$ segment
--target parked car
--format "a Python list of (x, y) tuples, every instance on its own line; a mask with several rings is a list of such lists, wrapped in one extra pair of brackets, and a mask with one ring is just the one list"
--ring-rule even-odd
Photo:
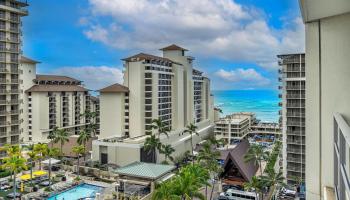
[(251, 192), (243, 191), (233, 189), (229, 189), (225, 192), (220, 194), (220, 197), (225, 197), (229, 199), (230, 200), (234, 200), (239, 199), (244, 200), (242, 199), (253, 200), (259, 200), (259, 198), (255, 193)]
[(282, 189), (281, 187), (281, 193), (287, 196), (295, 197), (297, 192), (293, 190), (283, 187)]

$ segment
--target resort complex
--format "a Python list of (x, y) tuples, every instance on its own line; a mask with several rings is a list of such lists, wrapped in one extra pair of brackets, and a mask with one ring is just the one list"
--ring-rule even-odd
[[(28, 29), (21, 29), (26, 23), (21, 17), (30, 16), (28, 10), (30, 2), (23, 0), (0, 0), (0, 199), (33, 200), (258, 200), (350, 200), (350, 125), (350, 69), (348, 60), (350, 49), (350, 1), (333, 0), (330, 7), (328, 0), (300, 0), (299, 5), (305, 27), (305, 53), (287, 51), (284, 45), (296, 46), (290, 39), (276, 38), (276, 44), (283, 46), (269, 55), (280, 68), (268, 67), (266, 74), (278, 74), (274, 83), (264, 77), (257, 68), (270, 61), (264, 59), (252, 58), (257, 65), (252, 68), (235, 68), (227, 72), (226, 61), (232, 58), (221, 51), (229, 39), (222, 36), (207, 44), (198, 45), (202, 39), (196, 35), (197, 45), (189, 44), (185, 33), (191, 23), (195, 24), (199, 36), (208, 37), (213, 31), (206, 33), (197, 23), (202, 17), (180, 20), (174, 19), (174, 23), (184, 23), (180, 31), (171, 26), (172, 34), (184, 37), (184, 42), (159, 30), (160, 35), (144, 31), (143, 22), (136, 28), (125, 23), (140, 18), (130, 11), (137, 7), (136, 13), (142, 13), (144, 8), (150, 9), (154, 1), (148, 1), (141, 5), (124, 3), (119, 4), (122, 0), (107, 2), (112, 11), (97, 1), (89, 1), (90, 10), (84, 8), (84, 15), (91, 11), (94, 17), (81, 17), (78, 24), (86, 37), (73, 42), (72, 45), (83, 44), (86, 38), (120, 50), (111, 56), (101, 54), (97, 45), (88, 43), (95, 48), (93, 54), (79, 46), (82, 52), (77, 52), (69, 62), (83, 56), (85, 61), (76, 66), (53, 61), (63, 54), (48, 54), (37, 61), (33, 52), (42, 52), (43, 46), (22, 48), (22, 35), (27, 36)], [(216, 7), (219, 1), (207, 1), (212, 9), (199, 10), (211, 16), (208, 24), (216, 27), (215, 21), (220, 18), (214, 11), (223, 8), (230, 11), (227, 17), (231, 23), (232, 13), (245, 23), (244, 29), (260, 34), (259, 24), (248, 22), (253, 15), (234, 1), (220, 1), (220, 8)], [(224, 93), (213, 89), (242, 88), (242, 82), (246, 83), (247, 89), (236, 93), (250, 105), (245, 107), (229, 98), (222, 102), (216, 100)], [(249, 95), (244, 96), (248, 90), (257, 95), (258, 91), (252, 85), (255, 80), (261, 88), (278, 86), (279, 92), (271, 102), (266, 91), (262, 89), (264, 98), (259, 102)], [(154, 18), (167, 17), (169, 2), (165, 1), (158, 5), (160, 16), (154, 17), (151, 12), (142, 14), (152, 16), (152, 20), (146, 25), (163, 27)], [(249, 41), (249, 37), (240, 38), (244, 31), (239, 28), (239, 34), (232, 32), (241, 52), (241, 40), (247, 40), (250, 47), (259, 40)], [(127, 21), (113, 22), (105, 29), (96, 22), (102, 16), (109, 21), (125, 18), (125, 12)], [(106, 57), (114, 62), (112, 66), (122, 67), (95, 66), (94, 58), (100, 63), (105, 63)], [(213, 54), (212, 46), (217, 42), (221, 44), (216, 49), (219, 59), (213, 59), (207, 54)], [(246, 63), (247, 57), (239, 53), (239, 64)], [(208, 68), (214, 65), (224, 65), (216, 72)], [(267, 105), (276, 108), (254, 110)], [(157, 42), (143, 40), (147, 38), (157, 38)], [(63, 66), (46, 69), (58, 63)], [(285, 35), (298, 35), (284, 30)], [(225, 104), (237, 107), (228, 110)], [(254, 57), (253, 50), (249, 48), (249, 55)], [(122, 8), (123, 13), (113, 13)], [(242, 9), (242, 16), (235, 11)], [(182, 45), (171, 44), (175, 41)]]

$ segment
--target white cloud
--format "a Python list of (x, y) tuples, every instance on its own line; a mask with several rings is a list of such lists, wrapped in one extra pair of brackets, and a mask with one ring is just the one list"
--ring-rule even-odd
[(234, 83), (238, 83), (243, 84), (247, 86), (254, 86), (261, 87), (266, 86), (270, 84), (270, 80), (266, 78), (256, 71), (255, 69), (249, 68), (248, 69), (238, 68), (238, 69), (227, 71), (223, 69), (218, 70), (215, 74), (215, 75), (224, 80), (228, 82)]
[(59, 68), (53, 71), (52, 70), (52, 74), (63, 75), (72, 77), (77, 79), (83, 81), (83, 83), (88, 89), (97, 90), (112, 84), (117, 83), (122, 83), (123, 81), (123, 75), (122, 70), (116, 67), (100, 66), (82, 66), (80, 67), (65, 67)]
[[(89, 23), (83, 20), (86, 25), (84, 33), (89, 39), (100, 42), (118, 49), (127, 49), (151, 51), (168, 44), (177, 43), (191, 50), (197, 56), (214, 57), (234, 61), (253, 62), (267, 69), (277, 69), (276, 54), (304, 51), (304, 26), (299, 18), (285, 23), (282, 29), (276, 30), (268, 26), (266, 17), (255, 9), (245, 7), (232, 0), (130, 0), (89, 0), (90, 4), (91, 14)], [(100, 22), (100, 18), (110, 17), (112, 21), (108, 24)]]

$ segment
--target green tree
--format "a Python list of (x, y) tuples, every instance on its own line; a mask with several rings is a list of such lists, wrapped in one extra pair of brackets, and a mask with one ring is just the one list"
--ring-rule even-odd
[(5, 144), (3, 148), (2, 146), (2, 150), (5, 151), (6, 151), (7, 155), (10, 156), (17, 155), (21, 155), (21, 149), (19, 145), (15, 145)]
[(191, 151), (193, 159), (192, 160), (192, 164), (194, 164), (194, 155), (193, 150), (194, 152), (193, 147), (193, 134), (196, 134), (197, 136), (199, 135), (197, 131), (195, 130), (197, 130), (197, 126), (196, 126), (192, 123), (190, 123), (190, 124), (186, 126), (186, 128), (183, 132), (183, 134), (189, 134), (191, 138)]
[(57, 143), (59, 142), (60, 144), (60, 152), (62, 158), (63, 156), (63, 144), (64, 146), (65, 142), (68, 142), (69, 141), (69, 137), (68, 132), (64, 129), (57, 129), (57, 132), (55, 132), (55, 137), (54, 142)]
[[(209, 140), (204, 143), (203, 144), (201, 149), (199, 150), (197, 158), (198, 161), (203, 167), (207, 169), (212, 177), (213, 178), (218, 178), (218, 174), (220, 173), (222, 169), (217, 160), (220, 156), (220, 152), (211, 147), (217, 143), (210, 140)], [(213, 189), (215, 185), (215, 182), (213, 182), (212, 187), (210, 198), (211, 199), (212, 197)], [(206, 188), (206, 197), (207, 195), (207, 186)]]
[(162, 145), (160, 153), (164, 154), (165, 156), (165, 163), (169, 163), (167, 161), (168, 159), (171, 161), (175, 160), (174, 159), (171, 155), (175, 152), (175, 149), (169, 144), (165, 145)]
[(245, 162), (249, 162), (253, 161), (255, 165), (259, 166), (261, 176), (263, 174), (262, 167), (262, 161), (266, 161), (267, 160), (269, 156), (268, 152), (265, 152), (262, 146), (258, 145), (251, 145), (247, 152), (244, 156), (244, 160)]
[(158, 137), (157, 139), (155, 135), (150, 135), (150, 136), (146, 138), (144, 145), (144, 149), (149, 153), (147, 154), (151, 154), (152, 152), (152, 161), (155, 162), (156, 162), (157, 158), (156, 160), (156, 150), (160, 148), (161, 147), (161, 143)]
[(81, 131), (77, 140), (77, 141), (79, 145), (83, 145), (85, 152), (83, 153), (84, 159), (85, 162), (86, 158), (86, 143), (92, 138), (91, 133), (88, 132), (84, 130), (82, 131)]
[(164, 134), (165, 135), (168, 137), (169, 130), (166, 126), (161, 119), (153, 119), (152, 122), (152, 129), (158, 130), (157, 131), (157, 137), (160, 138), (160, 136)]
[(89, 133), (94, 136), (96, 135), (97, 126), (96, 121), (97, 114), (96, 112), (92, 112), (87, 110), (82, 114), (81, 113), (81, 117), (84, 117), (86, 122), (88, 122), (85, 128), (85, 131)]
[(47, 155), (49, 158), (49, 186), (51, 185), (51, 181), (52, 167), (52, 161), (51, 163), (52, 158), (57, 158), (60, 154), (60, 150), (57, 148), (47, 148)]
[(273, 168), (267, 168), (267, 170), (265, 170), (265, 174), (262, 176), (261, 177), (262, 181), (264, 186), (267, 186), (272, 188), (272, 190), (276, 188), (277, 187), (281, 186), (285, 186), (284, 180), (285, 180), (282, 172), (280, 171), (276, 173)]
[(34, 164), (38, 157), (37, 154), (37, 152), (33, 149), (27, 153), (28, 157), (29, 157), (30, 165), (30, 182), (32, 186), (33, 183), (32, 181), (33, 177), (33, 170)]
[(181, 200), (181, 196), (176, 193), (176, 191), (174, 191), (174, 182), (172, 181), (167, 181), (163, 183), (154, 191), (154, 192), (151, 199), (154, 200), (161, 200), (159, 199), (166, 200)]
[(85, 147), (82, 145), (77, 146), (73, 147), (72, 151), (74, 152), (72, 153), (75, 153), (77, 157), (77, 175), (79, 178), (80, 160), (80, 156), (84, 154), (85, 154)]
[[(253, 191), (256, 195), (257, 197), (259, 193), (262, 192), (263, 185), (261, 179), (255, 176), (253, 176), (251, 180), (248, 182), (244, 183), (244, 186), (245, 190), (249, 191)], [(261, 196), (263, 196), (262, 193)], [(263, 200), (263, 197), (262, 198)]]
[(41, 143), (39, 143), (34, 145), (34, 150), (37, 154), (37, 158), (39, 162), (39, 169), (42, 170), (42, 160), (47, 156), (48, 148), (47, 144)]
[(52, 131), (49, 132), (47, 139), (51, 140), (50, 141), (50, 145), (52, 149), (53, 147), (53, 145), (56, 138), (56, 136), (59, 131), (58, 127), (56, 126), (55, 126)]
[(4, 163), (2, 166), (3, 168), (8, 170), (14, 175), (13, 180), (13, 191), (15, 198), (16, 196), (16, 178), (17, 174), (23, 170), (27, 170), (26, 161), (22, 156), (15, 154), (13, 155), (12, 155), (3, 159), (3, 163)]

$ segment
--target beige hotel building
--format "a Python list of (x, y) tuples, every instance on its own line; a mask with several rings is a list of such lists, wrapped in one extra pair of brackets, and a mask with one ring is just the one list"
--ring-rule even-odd
[(38, 75), (36, 72), (36, 65), (38, 62), (22, 56), (20, 65), (21, 71), (20, 77), (21, 81), (20, 88), (23, 92), (21, 95), (22, 102), (20, 105), (21, 109), (21, 128), (22, 132), (21, 137), (22, 142), (49, 142), (47, 138), (50, 131), (52, 131), (54, 127), (66, 129), (71, 135), (79, 133), (89, 121), (83, 117), (81, 115), (87, 111), (93, 112), (98, 111), (98, 100), (90, 95), (88, 89), (84, 88), (81, 81), (66, 76), (50, 75)]
[[(152, 119), (161, 119), (171, 131), (168, 138), (165, 136), (161, 136), (162, 143), (171, 144), (176, 150), (175, 154), (179, 155), (190, 149), (190, 135), (181, 135), (187, 124), (194, 123), (198, 128), (199, 136), (194, 135), (194, 145), (213, 132), (214, 122), (214, 115), (213, 96), (210, 95), (210, 80), (203, 76), (202, 72), (193, 68), (194, 58), (185, 54), (187, 50), (176, 45), (172, 45), (161, 49), (163, 53), (162, 57), (141, 53), (124, 59), (124, 85), (116, 84), (107, 87), (100, 90), (100, 118), (101, 122), (100, 127), (100, 139), (93, 142), (93, 160), (103, 163), (112, 163), (122, 166), (135, 161), (152, 161), (147, 152), (143, 151), (143, 144), (147, 135), (152, 133)], [(163, 159), (159, 154), (158, 161)]]

